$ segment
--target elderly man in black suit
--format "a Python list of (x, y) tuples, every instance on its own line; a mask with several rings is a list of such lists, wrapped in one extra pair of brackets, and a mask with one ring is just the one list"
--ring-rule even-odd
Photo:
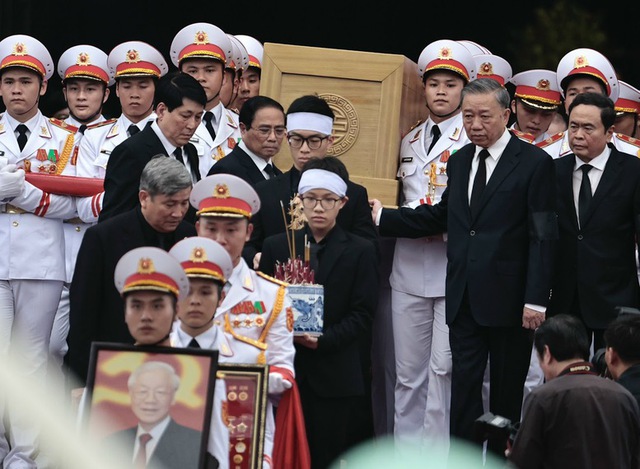
[(139, 185), (139, 206), (102, 223), (93, 226), (86, 231), (80, 248), (70, 289), (70, 331), (67, 339), (69, 350), (65, 358), (65, 364), (82, 383), (86, 380), (91, 345), (91, 341), (134, 342), (123, 319), (124, 303), (113, 283), (115, 267), (120, 258), (134, 247), (153, 246), (169, 250), (177, 241), (196, 234), (195, 226), (183, 220), (188, 208), (192, 184), (191, 176), (182, 163), (159, 154), (144, 167)]
[[(99, 217), (100, 222), (136, 207), (138, 203), (138, 187), (143, 169), (148, 161), (157, 154), (163, 154), (176, 159), (185, 165), (191, 173), (192, 182), (197, 182), (201, 177), (199, 170), (199, 157), (196, 149), (189, 141), (200, 124), (207, 100), (205, 91), (197, 80), (186, 73), (174, 72), (164, 76), (158, 81), (154, 98), (157, 120), (117, 146), (109, 157), (104, 180), (104, 194), (102, 210)], [(195, 222), (195, 210), (191, 210), (187, 217), (189, 221)]]
[(286, 134), (286, 121), (284, 109), (280, 103), (270, 97), (258, 95), (247, 100), (242, 107), (239, 116), (239, 123), (241, 135), (240, 143), (226, 156), (213, 165), (207, 175), (226, 173), (235, 175), (243, 179), (253, 186), (262, 181), (278, 176), (283, 173), (273, 164), (272, 159), (279, 151), (283, 140)]
[[(483, 414), (482, 383), (488, 357), (490, 365), (490, 411), (519, 422), (525, 380), (530, 360), (533, 330), (543, 322), (551, 291), (552, 264), (557, 233), (553, 160), (544, 151), (519, 139), (507, 130), (510, 97), (508, 91), (492, 79), (478, 79), (466, 85), (462, 93), (462, 115), (466, 132), (472, 142), (459, 150), (448, 162), (448, 186), (439, 204), (392, 210), (382, 209), (380, 201), (372, 200), (374, 220), (378, 221), (381, 235), (415, 238), (447, 232), (446, 318), (449, 329), (453, 364), (450, 432), (452, 436), (474, 441), (474, 421)], [(503, 455), (504, 441), (490, 441), (488, 448)]]
[(639, 307), (639, 287), (636, 266), (636, 247), (640, 233), (640, 160), (635, 156), (620, 152), (611, 143), (616, 113), (611, 99), (599, 93), (582, 93), (575, 98), (569, 109), (568, 138), (572, 153), (555, 160), (557, 179), (559, 235), (558, 252), (553, 280), (553, 295), (549, 304), (548, 315), (567, 313), (579, 316), (593, 337), (595, 350), (604, 346), (603, 334), (608, 324), (617, 317), (616, 306)]

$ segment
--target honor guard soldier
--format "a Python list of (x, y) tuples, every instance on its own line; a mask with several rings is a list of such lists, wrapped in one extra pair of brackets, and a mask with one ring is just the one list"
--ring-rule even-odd
[(206, 175), (213, 164), (231, 152), (241, 137), (237, 114), (226, 109), (221, 100), (221, 89), (227, 78), (225, 68), (233, 59), (233, 49), (231, 40), (220, 28), (208, 23), (194, 23), (183, 28), (176, 34), (171, 45), (171, 60), (176, 67), (198, 80), (207, 94), (207, 102), (202, 120), (190, 142), (197, 148), (200, 164), (200, 174)]
[[(65, 270), (63, 220), (74, 217), (76, 212), (73, 197), (52, 194), (29, 182), (29, 174), (51, 177), (68, 173), (74, 145), (75, 129), (56, 119), (47, 119), (38, 108), (39, 99), (47, 91), (47, 83), (54, 73), (54, 62), (46, 47), (35, 38), (25, 35), (13, 35), (0, 40), (0, 92), (6, 111), (0, 117), (0, 246), (0, 302), (3, 312), (0, 316), (0, 355), (6, 360), (9, 353), (18, 361), (15, 368), (37, 386), (44, 386), (49, 355), (49, 344), (54, 318), (66, 276)], [(28, 418), (22, 404), (9, 402), (0, 406), (0, 464), (6, 468), (19, 467), (36, 467), (34, 459), (38, 453), (38, 434), (37, 423)]]
[(478, 54), (473, 56), (478, 79), (483, 78), (487, 78), (497, 80), (503, 87), (512, 78), (512, 68), (508, 61), (499, 56), (491, 54)]
[(234, 108), (230, 108), (231, 104), (235, 99), (238, 93), (240, 79), (243, 72), (247, 69), (249, 62), (249, 57), (245, 47), (234, 35), (227, 33), (227, 36), (232, 44), (233, 53), (231, 60), (227, 61), (225, 71), (226, 79), (222, 87), (220, 94), (220, 98), (223, 105), (232, 112), (239, 114), (239, 110)]
[(195, 184), (190, 198), (199, 218), (196, 224), (198, 235), (217, 241), (229, 253), (234, 267), (225, 287), (225, 296), (217, 310), (214, 320), (220, 322), (225, 332), (232, 335), (236, 341), (244, 343), (233, 358), (233, 362), (266, 364), (270, 366), (269, 380), (269, 393), (263, 462), (265, 467), (272, 467), (272, 453), (274, 445), (274, 421), (273, 406), (285, 390), (290, 388), (294, 377), (293, 315), (290, 300), (286, 292), (286, 284), (250, 269), (242, 257), (242, 250), (251, 233), (252, 227), (249, 219), (260, 209), (260, 200), (254, 189), (241, 178), (228, 174), (217, 174), (205, 177)]
[(619, 96), (615, 104), (616, 117), (615, 124), (615, 132), (612, 138), (612, 142), (618, 150), (640, 157), (640, 141), (638, 138), (638, 126), (640, 110), (640, 90), (639, 90), (625, 82), (619, 80), (620, 90)]
[(534, 69), (521, 72), (513, 76), (510, 81), (515, 86), (514, 97), (511, 103), (511, 111), (516, 118), (510, 130), (521, 139), (544, 148), (552, 144), (563, 137), (562, 133), (555, 135), (549, 135), (548, 130), (562, 103), (562, 97), (560, 89), (557, 83), (556, 73), (550, 70)]
[(250, 98), (260, 94), (260, 86), (262, 65), (264, 49), (263, 44), (254, 37), (246, 35), (234, 35), (244, 46), (248, 54), (249, 60), (248, 66), (241, 76), (237, 97), (230, 106), (240, 111), (244, 103)]
[[(78, 152), (77, 176), (104, 179), (109, 157), (114, 148), (155, 120), (156, 116), (153, 111), (155, 87), (158, 79), (168, 73), (168, 65), (160, 52), (149, 44), (138, 41), (129, 41), (116, 46), (109, 54), (107, 60), (109, 69), (115, 80), (115, 90), (123, 113), (116, 119), (110, 119), (87, 127)], [(104, 191), (95, 195), (78, 200), (78, 215), (85, 223), (97, 222), (102, 206)]]
[[(402, 440), (425, 437), (448, 441), (451, 367), (451, 358), (445, 314), (446, 241), (440, 236), (419, 239), (397, 238), (391, 275), (391, 300), (397, 376), (395, 394), (395, 435)], [(407, 134), (402, 140), (399, 167), (397, 175), (402, 184), (402, 205), (412, 207), (422, 204), (437, 204), (447, 185), (447, 160), (460, 148), (469, 143), (460, 113), (461, 91), (468, 82), (476, 78), (476, 65), (472, 54), (460, 43), (450, 40), (437, 40), (424, 48), (418, 59), (418, 73), (424, 84), (426, 101), (431, 116)]]
[[(110, 91), (109, 87), (114, 83), (113, 76), (107, 64), (107, 54), (92, 45), (79, 45), (67, 49), (61, 56), (58, 62), (58, 73), (62, 80), (63, 92), (71, 115), (64, 122), (78, 129), (75, 135), (75, 147), (69, 164), (76, 175), (77, 157), (80, 142), (88, 125), (98, 124), (106, 120), (102, 113), (103, 105), (107, 101)], [(49, 353), (59, 366), (67, 350), (66, 339), (69, 327), (68, 319), (69, 313), (69, 285), (71, 281), (78, 251), (85, 231), (91, 225), (83, 222), (79, 217), (64, 220), (63, 226), (65, 239), (66, 279), (53, 327)]]
[[(567, 115), (569, 107), (577, 95), (584, 92), (601, 92), (615, 102), (619, 94), (619, 84), (614, 68), (608, 59), (598, 51), (587, 48), (578, 48), (569, 52), (559, 61), (556, 72), (557, 83), (563, 95), (565, 111)], [(563, 137), (545, 146), (539, 145), (554, 158), (560, 157), (571, 153), (568, 138), (568, 132), (564, 131)]]
[[(178, 304), (186, 298), (189, 291), (189, 282), (181, 265), (176, 259), (164, 250), (153, 247), (140, 247), (130, 251), (121, 258), (115, 268), (114, 279), (116, 287), (125, 300), (125, 320), (131, 335), (139, 346), (174, 346), (168, 333), (177, 317)], [(216, 379), (213, 400), (211, 426), (207, 448), (209, 454), (216, 458), (218, 466), (208, 460), (205, 467), (228, 468), (228, 429), (223, 419), (226, 393), (223, 379)], [(198, 448), (192, 445), (177, 448), (178, 453), (171, 461), (183, 467), (196, 467), (199, 454)], [(153, 452), (146, 456), (149, 463), (158, 463), (164, 467), (177, 467), (159, 453)]]

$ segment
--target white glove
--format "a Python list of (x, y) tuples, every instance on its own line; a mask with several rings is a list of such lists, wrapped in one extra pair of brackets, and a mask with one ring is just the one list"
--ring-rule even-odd
[(283, 375), (279, 373), (275, 372), (270, 372), (269, 375), (268, 394), (282, 394), (286, 390), (292, 388), (292, 383), (284, 379)]
[(0, 169), (0, 201), (6, 202), (22, 194), (25, 186), (25, 173), (23, 169), (18, 169), (15, 164), (8, 164)]

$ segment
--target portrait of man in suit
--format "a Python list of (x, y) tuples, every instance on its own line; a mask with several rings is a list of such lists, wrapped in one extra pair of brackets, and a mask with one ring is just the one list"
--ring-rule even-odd
[(119, 442), (123, 447), (122, 451), (130, 452), (135, 467), (158, 466), (167, 469), (196, 469), (198, 465), (202, 433), (192, 428), (181, 425), (172, 418), (171, 413), (172, 406), (176, 403), (176, 393), (180, 386), (180, 377), (170, 364), (160, 361), (147, 361), (134, 370), (129, 377), (127, 384), (130, 400), (131, 410), (139, 422), (136, 426), (119, 431), (107, 437), (109, 442)]

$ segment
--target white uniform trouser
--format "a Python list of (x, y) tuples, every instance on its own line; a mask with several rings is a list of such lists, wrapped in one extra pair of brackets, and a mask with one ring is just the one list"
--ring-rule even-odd
[(451, 354), (448, 336), (448, 327), (445, 322), (445, 301), (444, 297), (426, 298), (392, 290), (392, 311), (396, 366), (395, 411), (395, 438), (406, 439), (428, 439), (435, 438), (447, 441), (449, 433), (449, 418), (451, 383)]
[[(54, 318), (62, 290), (63, 281), (47, 280), (0, 280), (0, 359), (6, 359), (9, 355), (14, 362), (15, 368), (37, 385), (45, 386), (50, 337)], [(5, 408), (7, 412), (3, 419), (9, 425), (6, 429), (0, 425), (0, 451), (8, 443), (10, 449), (4, 459), (4, 469), (37, 469), (33, 460), (37, 446), (36, 442), (39, 433), (36, 423), (27, 419), (21, 405), (29, 403), (7, 402)]]

